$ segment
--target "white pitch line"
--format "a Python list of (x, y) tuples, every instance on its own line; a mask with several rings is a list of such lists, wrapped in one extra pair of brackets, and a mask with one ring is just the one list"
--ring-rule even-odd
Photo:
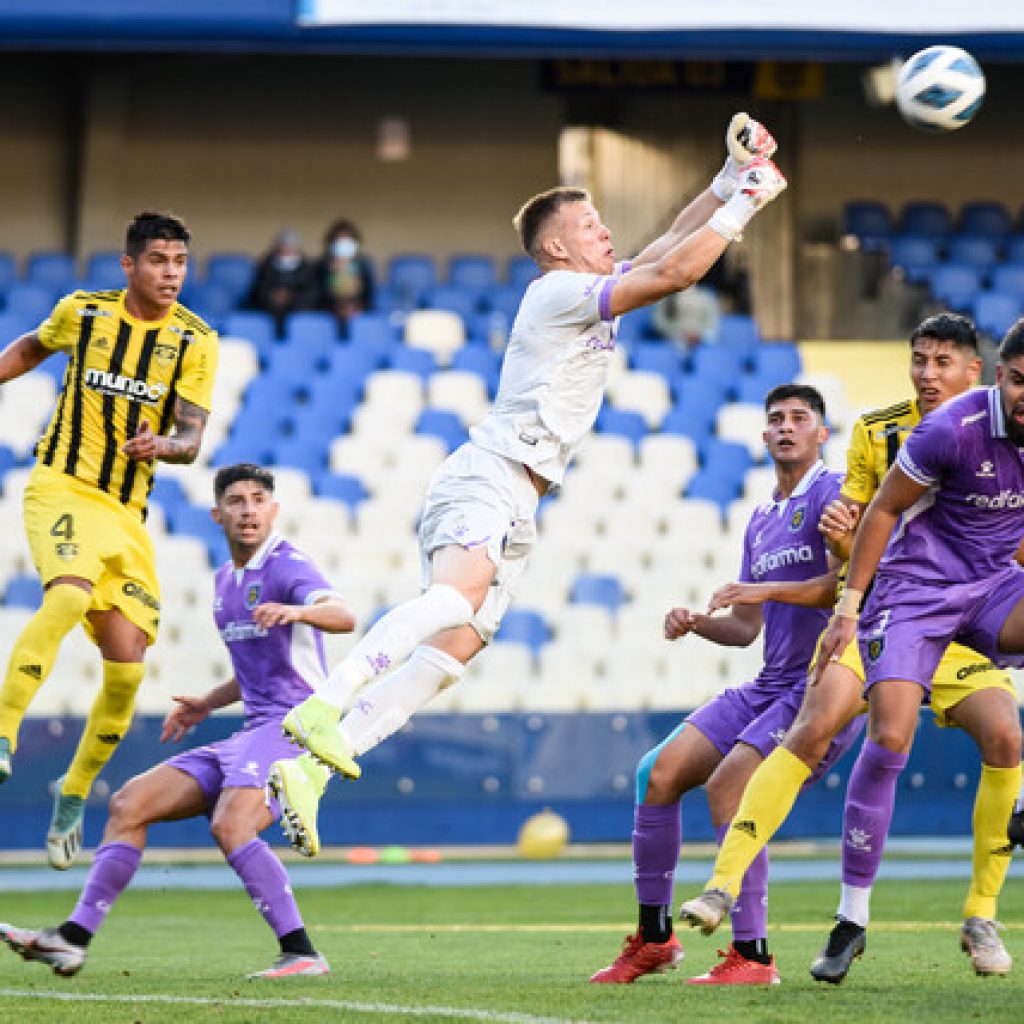
[(369, 1014), (389, 1014), (420, 1017), (448, 1018), (490, 1022), (497, 1024), (588, 1024), (584, 1021), (538, 1016), (515, 1012), (492, 1011), (442, 1006), (405, 1006), (383, 1003), (368, 1003), (340, 1000), (303, 998), (281, 999), (221, 999), (209, 997), (186, 997), (163, 994), (117, 995), (36, 990), (0, 989), (0, 997), (21, 998), (42, 1001), (130, 1004), (141, 1003), (191, 1006), (242, 1007), (249, 1008), (332, 1009)]

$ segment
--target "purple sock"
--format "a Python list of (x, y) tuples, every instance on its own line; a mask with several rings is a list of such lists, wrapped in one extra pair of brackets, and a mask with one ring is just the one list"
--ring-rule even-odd
[(293, 895), (285, 869), (277, 857), (266, 843), (258, 839), (254, 839), (236, 850), (227, 857), (227, 862), (239, 876), (252, 900), (278, 938), (303, 927), (303, 922)]
[(843, 828), (842, 877), (844, 883), (864, 887), (872, 886), (878, 871), (893, 813), (897, 780), (908, 759), (907, 755), (893, 752), (866, 738), (850, 776), (846, 797)]
[[(749, 866), (742, 880), (740, 895), (731, 910), (731, 923), (734, 941), (765, 939), (767, 935), (767, 908), (768, 856), (767, 847), (763, 847)], [(717, 842), (720, 847), (730, 825), (715, 827)]]
[(117, 842), (103, 845), (97, 851), (79, 900), (68, 920), (80, 926), (91, 934), (96, 933), (115, 902), (131, 881), (141, 861), (143, 851), (129, 844)]
[(668, 805), (638, 805), (635, 809), (633, 839), (634, 876), (638, 903), (657, 906), (671, 904), (675, 869), (678, 862), (681, 842), (681, 809), (678, 801)]

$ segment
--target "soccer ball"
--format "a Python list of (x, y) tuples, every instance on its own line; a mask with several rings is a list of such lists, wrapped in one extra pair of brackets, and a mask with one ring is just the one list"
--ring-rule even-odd
[(986, 87), (984, 74), (975, 59), (963, 49), (946, 45), (936, 45), (920, 51), (909, 58), (899, 70), (896, 88), (896, 104), (904, 119), (912, 126), (928, 132), (945, 132), (959, 129), (969, 122), (980, 108)]
[(566, 821), (559, 815), (548, 808), (529, 818), (522, 826), (518, 835), (517, 845), (520, 856), (526, 859), (541, 860), (556, 858), (563, 851), (569, 839), (569, 830)]

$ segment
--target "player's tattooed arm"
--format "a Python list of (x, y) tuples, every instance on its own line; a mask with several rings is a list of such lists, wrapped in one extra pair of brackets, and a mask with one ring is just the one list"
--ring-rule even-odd
[(191, 463), (197, 457), (208, 418), (207, 410), (180, 397), (175, 398), (174, 415), (174, 434), (167, 436), (154, 434), (148, 422), (143, 421), (134, 437), (123, 446), (122, 451), (131, 458), (142, 461), (155, 459), (170, 463)]

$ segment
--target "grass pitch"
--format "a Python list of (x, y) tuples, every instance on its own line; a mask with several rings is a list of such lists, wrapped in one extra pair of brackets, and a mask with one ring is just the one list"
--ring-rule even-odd
[[(87, 964), (78, 977), (64, 980), (0, 947), (0, 1020), (7, 1022), (115, 1023), (314, 1021), (325, 1019), (366, 1024), (406, 1020), (499, 1022), (505, 1024), (580, 1022), (817, 1022), (1019, 1022), (1024, 1016), (1024, 890), (1011, 880), (1001, 904), (1008, 948), (1023, 959), (1009, 978), (976, 978), (958, 946), (958, 919), (965, 883), (920, 881), (878, 884), (866, 955), (841, 987), (819, 986), (806, 971), (829, 930), (838, 887), (831, 884), (778, 884), (772, 890), (770, 943), (782, 975), (782, 985), (770, 988), (693, 989), (682, 982), (716, 963), (715, 949), (728, 941), (727, 930), (708, 939), (688, 930), (680, 933), (687, 954), (679, 972), (644, 978), (631, 986), (591, 986), (588, 975), (613, 959), (634, 922), (633, 894), (627, 886), (521, 886), (466, 888), (364, 886), (300, 891), (299, 900), (315, 943), (333, 964), (330, 977), (248, 983), (245, 975), (272, 962), (277, 945), (242, 891), (127, 892), (93, 944)], [(32, 927), (59, 923), (74, 903), (69, 893), (0, 893), (0, 919)]]

